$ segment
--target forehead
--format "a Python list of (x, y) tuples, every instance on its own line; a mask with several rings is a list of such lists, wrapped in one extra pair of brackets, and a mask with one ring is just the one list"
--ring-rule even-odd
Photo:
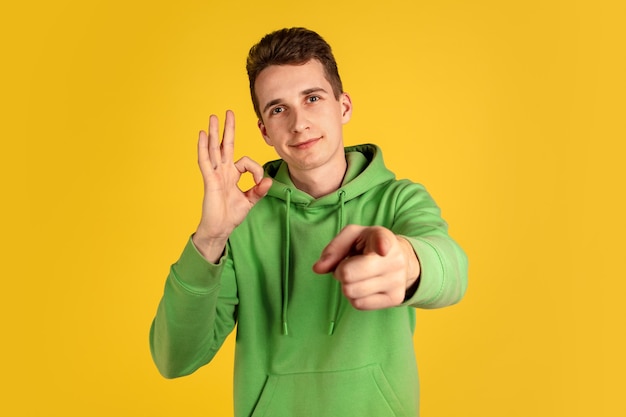
[(263, 106), (264, 102), (282, 98), (287, 98), (292, 95), (297, 95), (306, 90), (313, 88), (322, 88), (330, 92), (331, 86), (325, 75), (324, 66), (317, 60), (314, 59), (300, 65), (273, 65), (266, 68), (260, 72), (255, 81), (255, 91), (260, 105)]

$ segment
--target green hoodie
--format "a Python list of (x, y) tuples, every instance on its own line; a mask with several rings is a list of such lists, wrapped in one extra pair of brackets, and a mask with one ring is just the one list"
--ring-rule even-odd
[[(229, 333), (237, 326), (234, 385), (235, 416), (305, 417), (348, 416), (368, 417), (415, 416), (419, 414), (419, 384), (413, 345), (415, 314), (413, 307), (436, 308), (454, 304), (462, 298), (467, 284), (467, 260), (462, 250), (447, 234), (447, 224), (441, 219), (439, 209), (424, 188), (407, 180), (398, 180), (384, 165), (380, 149), (372, 144), (345, 148), (348, 168), (343, 185), (335, 192), (317, 199), (295, 188), (290, 179), (286, 164), (280, 160), (267, 163), (264, 172), (275, 180), (268, 194), (254, 206), (242, 224), (233, 231), (224, 254), (217, 265), (209, 263), (197, 251), (190, 239), (177, 263), (172, 266), (150, 334), (151, 352), (159, 370), (167, 379), (188, 375), (212, 359)], [(326, 245), (347, 224), (383, 226), (409, 239), (421, 263), (421, 276), (418, 290), (402, 306), (374, 311), (357, 311), (343, 296), (339, 283), (330, 275), (317, 275), (311, 269)]]

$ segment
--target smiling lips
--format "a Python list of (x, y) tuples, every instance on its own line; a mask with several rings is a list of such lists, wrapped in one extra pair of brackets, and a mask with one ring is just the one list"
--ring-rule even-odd
[(311, 147), (321, 139), (321, 137), (319, 138), (315, 138), (304, 141), (290, 146), (297, 149), (302, 150), (303, 150), (307, 149)]

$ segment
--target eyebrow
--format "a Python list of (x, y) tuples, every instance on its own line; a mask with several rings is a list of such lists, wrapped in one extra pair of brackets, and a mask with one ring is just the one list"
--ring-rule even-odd
[[(313, 93), (320, 92), (327, 93), (327, 92), (324, 88), (320, 87), (314, 87), (303, 90), (300, 94), (301, 96), (305, 96)], [(268, 102), (264, 107), (262, 113), (264, 113), (271, 107), (283, 101), (283, 99), (278, 98), (280, 99), (275, 99)]]

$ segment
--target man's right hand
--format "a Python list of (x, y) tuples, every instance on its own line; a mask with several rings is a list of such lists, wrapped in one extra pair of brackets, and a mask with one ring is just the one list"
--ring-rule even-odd
[[(233, 163), (235, 122), (233, 111), (226, 111), (225, 124), (221, 144), (219, 136), (219, 122), (217, 116), (211, 114), (209, 123), (208, 134), (204, 131), (199, 132), (198, 149), (198, 163), (204, 180), (204, 195), (201, 221), (192, 239), (196, 247), (205, 258), (212, 263), (216, 263), (222, 255), (228, 239), (233, 230), (243, 221), (250, 210), (259, 200), (267, 194), (272, 183), (271, 179), (263, 177), (263, 169), (259, 164), (246, 156)], [(245, 172), (250, 172), (254, 178), (255, 186), (244, 192), (238, 186), (239, 179)]]

